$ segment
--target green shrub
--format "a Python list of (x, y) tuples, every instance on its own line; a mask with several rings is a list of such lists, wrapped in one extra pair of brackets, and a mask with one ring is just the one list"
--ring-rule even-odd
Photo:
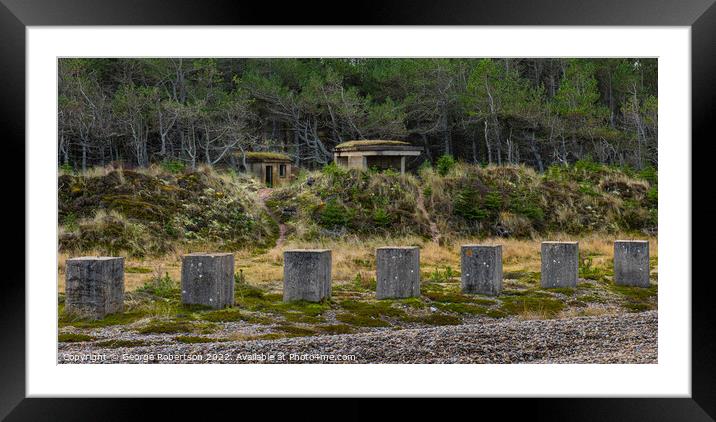
[(453, 281), (455, 277), (459, 276), (459, 273), (453, 270), (451, 266), (445, 266), (443, 271), (440, 270), (440, 268), (436, 268), (431, 274), (430, 272), (429, 281), (437, 283), (445, 283)]
[(464, 218), (469, 221), (478, 221), (486, 219), (488, 216), (488, 211), (480, 207), (480, 196), (478, 191), (471, 187), (466, 187), (460, 191), (455, 195), (453, 207), (455, 214)]
[(646, 180), (653, 186), (658, 183), (658, 173), (656, 168), (652, 166), (647, 166), (638, 173), (639, 177)]
[(574, 169), (580, 171), (588, 173), (597, 173), (603, 169), (603, 165), (599, 163), (593, 161), (589, 156), (585, 158), (578, 161), (574, 163)]
[(385, 209), (381, 207), (376, 209), (373, 214), (373, 221), (377, 227), (388, 227), (392, 222), (392, 217)]
[(78, 221), (76, 214), (72, 212), (71, 212), (67, 214), (66, 214), (62, 222), (62, 225), (69, 231), (74, 231), (78, 229), (79, 228)]
[(335, 200), (330, 200), (325, 205), (320, 216), (320, 223), (323, 227), (332, 228), (346, 226), (349, 220), (349, 214), (346, 208)]
[(502, 204), (502, 198), (498, 192), (489, 192), (485, 197), (484, 203), (484, 207), (491, 211), (497, 211), (501, 208)]
[(646, 196), (647, 198), (648, 203), (650, 207), (655, 208), (658, 206), (658, 187), (656, 186), (652, 186), (647, 192)]
[(444, 177), (455, 167), (456, 162), (454, 158), (450, 155), (442, 155), (438, 160), (436, 165), (438, 174)]
[(62, 172), (67, 173), (73, 173), (74, 171), (74, 170), (73, 166), (68, 163), (65, 163), (59, 166), (59, 170), (62, 174)]
[(161, 168), (168, 172), (175, 174), (180, 173), (185, 170), (185, 165), (182, 161), (174, 160), (165, 160), (160, 163)]
[(587, 256), (581, 259), (580, 258), (578, 273), (580, 278), (588, 279), (598, 281), (605, 282), (608, 280), (608, 276), (612, 273), (606, 269), (593, 266), (593, 261), (591, 257)]
[(345, 167), (340, 166), (333, 162), (331, 162), (323, 167), (321, 171), (324, 175), (333, 176), (345, 176), (347, 173), (347, 169), (343, 168)]
[(163, 277), (158, 275), (153, 277), (141, 287), (137, 290), (148, 293), (158, 297), (167, 298), (177, 297), (180, 290), (178, 286), (167, 272)]

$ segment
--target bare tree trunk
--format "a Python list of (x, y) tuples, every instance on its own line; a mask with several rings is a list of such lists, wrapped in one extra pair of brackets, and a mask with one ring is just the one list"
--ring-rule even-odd
[(87, 168), (87, 145), (83, 140), (82, 145), (82, 171), (85, 172)]
[(542, 173), (544, 172), (544, 165), (538, 148), (537, 145), (534, 131), (531, 131), (531, 140), (530, 144), (534, 157), (539, 169), (539, 172)]
[(490, 166), (493, 162), (492, 151), (488, 135), (488, 125), (487, 120), (485, 120), (484, 125), (484, 133), (486, 148), (487, 149), (488, 163)]

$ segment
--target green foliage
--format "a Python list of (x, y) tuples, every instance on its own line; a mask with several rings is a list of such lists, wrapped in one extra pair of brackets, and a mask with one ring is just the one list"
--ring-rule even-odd
[(190, 344), (204, 343), (215, 342), (226, 342), (230, 339), (199, 336), (178, 336), (173, 339), (179, 343)]
[(560, 313), (565, 306), (564, 302), (558, 299), (547, 297), (524, 295), (515, 296), (507, 295), (501, 298), (502, 303), (500, 310), (505, 313), (511, 315), (530, 313), (538, 314), (546, 318), (554, 318)]
[(440, 270), (440, 268), (435, 268), (433, 272), (430, 273), (429, 278), (430, 281), (436, 283), (441, 283), (454, 282), (454, 279), (459, 276), (459, 273), (454, 270), (451, 266), (445, 266), (443, 271)]
[(140, 334), (160, 334), (188, 332), (194, 331), (190, 323), (182, 321), (153, 321), (137, 330)]
[(603, 268), (594, 266), (592, 257), (588, 256), (580, 258), (578, 273), (580, 278), (598, 281), (602, 282), (606, 282), (613, 274), (613, 269), (609, 268)]
[(348, 170), (344, 167), (340, 166), (333, 162), (332, 162), (322, 167), (322, 170), (321, 170), (324, 175), (338, 177), (343, 177), (348, 174)]
[(377, 208), (373, 214), (373, 221), (377, 227), (388, 227), (392, 223), (393, 219), (391, 215), (383, 208)]
[(648, 203), (652, 208), (656, 208), (658, 205), (658, 187), (656, 186), (652, 186), (647, 192), (646, 196)]
[(160, 163), (162, 168), (167, 172), (174, 174), (180, 173), (185, 170), (186, 165), (182, 161), (167, 159), (169, 160), (164, 160)]
[(574, 170), (589, 173), (597, 173), (603, 169), (603, 167), (601, 164), (594, 162), (590, 155), (582, 159), (579, 160), (574, 163)]
[(66, 343), (81, 342), (93, 341), (95, 338), (89, 335), (78, 333), (62, 333), (58, 335), (58, 341)]
[(446, 325), (458, 325), (462, 323), (462, 318), (457, 316), (442, 314), (434, 313), (432, 314), (403, 318), (403, 321), (408, 322), (429, 325), (443, 326)]
[[(288, 155), (301, 157), (302, 164), (313, 169), (326, 162), (333, 147), (359, 142), (373, 144), (398, 143), (418, 134), (431, 156), (444, 149), (446, 140), (457, 158), (487, 162), (488, 152), (473, 150), (473, 141), (483, 133), (488, 144), (496, 145), (509, 139), (517, 144), (518, 158), (492, 148), (489, 158), (534, 163), (533, 148), (540, 152), (540, 167), (591, 153), (601, 160), (624, 159), (637, 168), (656, 160), (658, 60), (651, 58), (480, 58), (178, 58), (61, 58), (58, 63), (58, 100), (63, 160), (77, 167), (84, 158), (90, 166), (106, 164), (109, 137), (121, 160), (144, 167), (167, 159), (194, 165), (201, 163), (229, 164), (228, 155), (243, 149), (257, 149), (263, 153), (276, 147), (277, 139), (299, 134), (295, 144), (286, 145)], [(223, 146), (238, 143), (224, 158), (218, 152)], [(273, 122), (272, 137), (267, 139), (264, 122)], [(186, 143), (191, 128), (200, 129), (192, 138), (192, 144)], [(90, 148), (65, 148), (82, 143)], [(636, 148), (637, 137), (645, 148)], [(231, 135), (223, 129), (232, 126)]]
[(156, 275), (137, 290), (148, 293), (161, 298), (175, 298), (181, 293), (178, 284), (166, 272), (164, 276)]
[(617, 284), (608, 284), (611, 291), (620, 297), (622, 307), (631, 312), (638, 312), (655, 309), (657, 308), (657, 299), (658, 293), (656, 285), (652, 284), (648, 288), (616, 285)]
[(481, 206), (481, 202), (482, 202), (480, 193), (474, 187), (466, 187), (459, 191), (458, 191), (454, 198), (454, 210), (455, 214), (460, 216), (469, 221), (479, 221), (484, 220), (489, 216), (488, 211)]
[(153, 271), (149, 268), (133, 266), (128, 266), (126, 267), (125, 268), (125, 273), (130, 273), (143, 274), (150, 273)]
[(446, 176), (455, 166), (456, 162), (452, 155), (442, 155), (438, 160), (436, 164), (437, 173), (442, 176)]
[(502, 199), (499, 193), (495, 192), (489, 192), (484, 198), (484, 206), (488, 211), (494, 212), (502, 208)]
[(389, 317), (406, 317), (405, 312), (400, 309), (393, 307), (390, 302), (382, 301), (366, 302), (351, 300), (348, 300), (338, 303), (342, 311), (336, 315), (336, 319), (347, 324), (365, 327), (382, 327), (391, 325), (382, 318)]
[(77, 216), (72, 212), (70, 212), (65, 215), (63, 220), (61, 224), (63, 226), (68, 230), (71, 231), (77, 230), (79, 228)]
[(347, 209), (336, 200), (329, 200), (325, 205), (320, 215), (320, 224), (327, 228), (333, 228), (345, 226), (349, 223), (350, 217)]
[(122, 348), (137, 347), (146, 346), (147, 342), (140, 340), (130, 340), (114, 339), (110, 339), (112, 340), (107, 340), (95, 342), (93, 346), (104, 348), (108, 348), (112, 349), (117, 348)]

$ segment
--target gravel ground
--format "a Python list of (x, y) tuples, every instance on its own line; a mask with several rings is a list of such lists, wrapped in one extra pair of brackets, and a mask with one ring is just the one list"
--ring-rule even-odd
[(368, 333), (290, 338), (277, 340), (262, 340), (185, 344), (171, 344), (161, 343), (129, 348), (97, 348), (88, 343), (61, 343), (58, 352), (58, 363), (657, 363), (657, 310), (639, 313), (549, 320), (520, 321), (516, 319), (451, 326), (397, 330), (385, 329)]

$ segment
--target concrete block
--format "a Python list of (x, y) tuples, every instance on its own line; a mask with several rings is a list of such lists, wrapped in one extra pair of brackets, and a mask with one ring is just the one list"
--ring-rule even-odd
[(376, 249), (376, 275), (377, 287), (376, 296), (378, 299), (420, 297), (420, 270), (419, 247), (382, 247)]
[(234, 302), (234, 255), (230, 253), (193, 253), (182, 256), (181, 286), (182, 294), (182, 303), (189, 305), (202, 305), (216, 309), (220, 309), (233, 306)]
[(461, 245), (461, 287), (463, 293), (472, 293), (490, 295), (499, 295), (502, 289), (503, 268), (502, 267), (502, 245)]
[(615, 284), (626, 286), (649, 287), (650, 283), (649, 274), (649, 242), (644, 240), (618, 240), (614, 242), (614, 278)]
[(332, 257), (331, 250), (323, 249), (315, 250), (288, 250), (284, 252), (284, 291), (283, 298), (284, 302), (302, 300), (312, 302), (317, 302), (331, 297), (331, 283)]
[(541, 287), (546, 288), (551, 288), (576, 287), (578, 272), (578, 242), (542, 242), (541, 247)]
[(66, 260), (65, 305), (65, 310), (79, 314), (86, 318), (99, 319), (103, 318), (107, 315), (123, 311), (124, 287), (124, 257), (77, 257)]

